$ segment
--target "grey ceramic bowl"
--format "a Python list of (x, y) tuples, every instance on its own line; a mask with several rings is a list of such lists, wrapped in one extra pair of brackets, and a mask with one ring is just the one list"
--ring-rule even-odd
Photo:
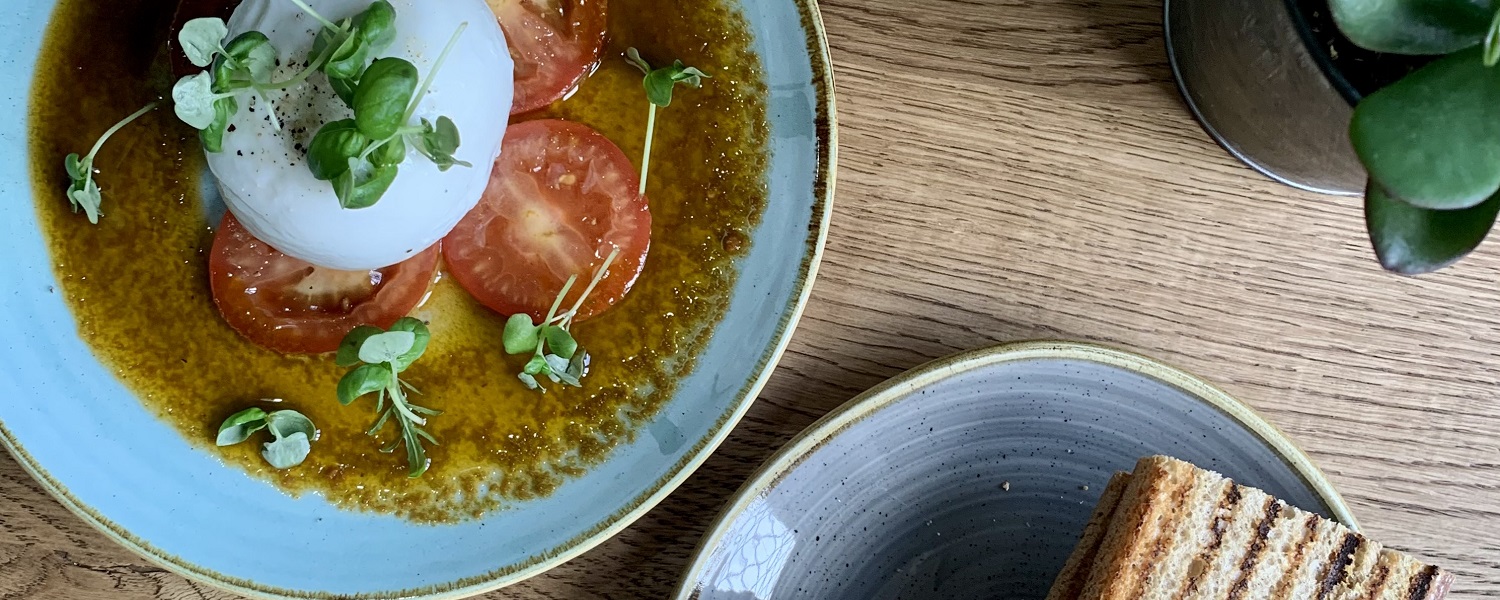
[(1081, 532), (1106, 481), (1117, 470), (1130, 470), (1140, 456), (1166, 454), (1182, 458), (1354, 527), (1355, 522), (1339, 495), (1299, 449), (1251, 410), (1214, 387), (1183, 372), (1130, 353), (1078, 343), (1029, 342), (971, 352), (925, 365), (877, 386), (819, 421), (780, 451), (741, 489), (707, 535), (676, 596), (680, 600), (761, 600), (802, 598), (875, 600), (918, 598), (968, 599), (1043, 598)]

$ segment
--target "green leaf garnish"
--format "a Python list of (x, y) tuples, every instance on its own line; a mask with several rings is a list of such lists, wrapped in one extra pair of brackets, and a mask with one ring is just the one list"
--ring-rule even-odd
[(250, 31), (236, 37), (225, 46), (222, 57), (216, 62), (213, 72), (217, 91), (226, 91), (236, 84), (243, 85), (269, 81), (277, 66), (277, 52), (266, 35), (257, 31)]
[(554, 354), (564, 359), (572, 359), (578, 348), (578, 344), (567, 329), (555, 325), (545, 327), (543, 331), (548, 346)]
[(285, 437), (278, 437), (274, 440), (263, 445), (262, 457), (275, 469), (288, 469), (301, 464), (310, 453), (310, 438), (302, 432), (297, 432)]
[(358, 398), (367, 394), (384, 390), (392, 385), (394, 377), (390, 370), (378, 364), (363, 364), (344, 374), (337, 387), (337, 396), (340, 403), (346, 405), (350, 404)]
[(91, 224), (97, 224), (101, 215), (102, 191), (94, 180), (94, 161), (105, 142), (122, 128), (155, 108), (157, 103), (153, 102), (133, 113), (110, 127), (94, 144), (87, 155), (80, 157), (77, 153), (68, 154), (64, 160), (64, 167), (70, 181), (66, 194), (74, 212), (84, 211)]
[(297, 433), (301, 433), (311, 440), (316, 434), (316, 429), (312, 421), (304, 415), (296, 411), (290, 410), (279, 410), (266, 415), (266, 424), (275, 437), (285, 437)]
[(420, 152), (439, 167), (440, 171), (446, 171), (454, 166), (472, 167), (471, 163), (456, 159), (454, 155), (461, 142), (459, 131), (453, 121), (445, 116), (440, 116), (435, 125), (425, 119), (421, 120), (422, 131), (419, 135), (421, 143), (417, 146)]
[(372, 139), (384, 140), (393, 136), (402, 125), (406, 109), (415, 95), (419, 80), (416, 67), (404, 59), (389, 57), (374, 61), (360, 77), (358, 86), (355, 91), (353, 106), (356, 123), (361, 133)]
[(531, 317), (523, 313), (513, 314), (507, 321), (501, 337), (506, 354), (524, 354), (534, 352), (538, 344), (541, 327), (533, 324)]
[(255, 432), (266, 429), (272, 434), (274, 440), (263, 445), (262, 457), (276, 469), (287, 469), (301, 464), (310, 453), (310, 441), (316, 437), (316, 429), (311, 420), (300, 413), (292, 410), (281, 410), (267, 413), (256, 406), (233, 414), (221, 424), (216, 441), (217, 446), (234, 445), (245, 441)]
[(228, 34), (227, 24), (220, 18), (197, 18), (186, 22), (180, 30), (178, 39), (184, 53), (192, 64), (199, 67), (208, 67), (213, 61), (215, 55), (223, 52), (222, 41)]
[(410, 316), (399, 320), (385, 331), (369, 326), (356, 327), (348, 333), (340, 346), (337, 362), (345, 366), (357, 365), (344, 376), (338, 387), (338, 401), (346, 405), (361, 397), (372, 393), (376, 394), (377, 419), (366, 434), (376, 436), (387, 422), (394, 419), (398, 424), (401, 436), (381, 449), (385, 452), (391, 452), (403, 445), (407, 452), (408, 474), (414, 478), (423, 474), (429, 466), (423, 442), (436, 444), (435, 438), (419, 427), (427, 423), (422, 415), (433, 416), (441, 412), (413, 404), (408, 400), (407, 391), (415, 392), (414, 388), (399, 379), (399, 374), (424, 354), (431, 335), (425, 324)]
[(644, 197), (647, 186), (650, 159), (658, 108), (667, 108), (671, 103), (674, 90), (679, 83), (695, 88), (701, 87), (703, 78), (711, 78), (708, 74), (696, 68), (687, 66), (679, 59), (670, 66), (654, 70), (641, 56), (636, 48), (632, 47), (626, 50), (626, 60), (644, 73), (643, 86), (646, 92), (649, 105), (647, 126), (642, 160), (638, 194)]
[[(426, 325), (416, 318), (404, 317), (393, 324), (389, 332), (411, 332), (413, 336), (413, 342), (408, 350), (397, 357), (394, 361), (398, 372), (404, 371), (424, 354), (430, 340), (430, 332)], [(409, 389), (414, 389), (402, 382)]]
[(413, 332), (407, 331), (389, 331), (368, 337), (360, 346), (358, 357), (360, 361), (369, 364), (376, 364), (393, 362), (412, 348), (415, 342), (415, 336)]
[(178, 118), (198, 130), (207, 129), (215, 120), (215, 104), (222, 96), (213, 91), (214, 80), (211, 74), (206, 71), (195, 75), (187, 76), (179, 80), (172, 89), (172, 95), (175, 113)]
[(309, 144), (307, 158), (310, 169), (316, 179), (332, 182), (350, 169), (350, 160), (359, 158), (371, 140), (359, 131), (354, 119), (345, 119), (322, 125)]
[[(277, 52), (267, 36), (258, 31), (245, 32), (226, 44), (227, 26), (219, 19), (194, 19), (178, 36), (191, 63), (210, 70), (180, 79), (173, 88), (174, 110), (182, 121), (199, 130), (205, 151), (221, 153), (226, 132), (239, 107), (236, 96), (247, 91), (259, 97), (274, 128), (281, 126), (269, 92), (297, 85), (314, 72), (324, 72), (337, 96), (353, 110), (355, 118), (323, 125), (308, 146), (308, 166), (317, 179), (329, 182), (343, 209), (359, 209), (375, 205), (392, 185), (411, 146), (445, 172), (454, 166), (472, 166), (454, 157), (461, 140), (456, 124), (445, 116), (415, 125), (409, 124), (434, 78), (468, 24), (461, 23), (419, 86), (417, 68), (406, 60), (393, 57), (375, 58), (396, 40), (396, 10), (387, 0), (377, 0), (356, 16), (334, 23), (313, 10), (304, 0), (290, 0), (322, 25), (312, 43), (312, 59), (297, 75), (283, 82), (270, 81), (277, 67)], [(94, 192), (86, 184), (68, 193), (71, 200), (87, 202)]]
[(359, 364), (358, 354), (360, 347), (366, 339), (382, 332), (380, 328), (367, 325), (362, 325), (354, 328), (344, 337), (337, 351), (336, 358), (337, 366), (347, 368)]
[(335, 194), (344, 209), (355, 209), (366, 208), (375, 204), (389, 188), (398, 173), (398, 168), (393, 166), (379, 167), (366, 160), (352, 158), (348, 161), (350, 169), (333, 181)]
[(237, 444), (246, 440), (252, 434), (267, 426), (266, 414), (262, 409), (253, 407), (241, 411), (231, 416), (222, 423), (216, 439), (216, 446), (227, 446)]
[(564, 284), (542, 322), (536, 325), (527, 314), (515, 314), (508, 318), (502, 340), (505, 351), (510, 354), (532, 354), (517, 377), (530, 389), (545, 391), (537, 376), (545, 377), (554, 383), (580, 387), (582, 378), (586, 373), (589, 357), (569, 331), (574, 319), (586, 299), (608, 272), (608, 268), (618, 256), (620, 250), (616, 246), (596, 270), (591, 281), (567, 311), (559, 313), (563, 300), (577, 280), (577, 276), (571, 276)]

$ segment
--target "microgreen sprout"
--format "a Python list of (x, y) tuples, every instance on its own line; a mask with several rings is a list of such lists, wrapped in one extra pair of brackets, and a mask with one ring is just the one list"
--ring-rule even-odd
[(268, 413), (260, 408), (253, 407), (234, 413), (221, 424), (216, 440), (217, 446), (230, 446), (246, 441), (253, 433), (265, 428), (273, 435), (274, 440), (263, 444), (262, 457), (275, 469), (287, 469), (301, 464), (310, 452), (310, 444), (317, 436), (316, 428), (310, 419), (298, 412), (291, 410), (281, 410)]
[(410, 146), (445, 171), (455, 166), (473, 166), (455, 157), (461, 141), (457, 125), (446, 115), (412, 124), (412, 117), (468, 23), (459, 25), (420, 86), (416, 67), (409, 61), (394, 57), (376, 58), (395, 41), (396, 10), (387, 0), (377, 0), (356, 16), (335, 23), (316, 12), (304, 0), (288, 0), (322, 25), (313, 42), (310, 62), (298, 74), (284, 81), (271, 81), (277, 65), (277, 51), (264, 34), (251, 30), (225, 43), (229, 28), (221, 19), (206, 18), (189, 21), (178, 35), (183, 50), (193, 64), (208, 70), (181, 78), (173, 88), (175, 111), (181, 120), (198, 130), (206, 151), (221, 152), (229, 123), (239, 109), (239, 94), (248, 91), (259, 97), (275, 130), (281, 126), (268, 92), (295, 86), (316, 72), (324, 73), (336, 95), (352, 109), (355, 117), (322, 125), (308, 145), (308, 164), (316, 179), (330, 182), (342, 208), (357, 209), (374, 205), (391, 186)]
[(575, 318), (587, 297), (607, 274), (608, 269), (620, 252), (616, 246), (596, 270), (590, 282), (568, 310), (558, 313), (564, 299), (577, 281), (577, 275), (569, 276), (540, 324), (534, 323), (529, 315), (520, 312), (508, 318), (502, 340), (505, 351), (510, 354), (532, 354), (518, 377), (529, 389), (545, 391), (537, 377), (545, 377), (556, 383), (580, 388), (582, 378), (586, 375), (589, 359), (588, 353), (581, 348), (570, 332)]
[[(379, 58), (351, 78), (328, 72), (335, 89), (355, 113), (355, 117), (327, 124), (320, 128), (309, 145), (308, 164), (316, 179), (330, 181), (343, 208), (351, 209), (365, 208), (376, 203), (393, 182), (409, 144), (444, 171), (456, 165), (468, 167), (472, 164), (454, 158), (461, 141), (456, 124), (446, 116), (438, 117), (435, 124), (423, 118), (418, 125), (410, 125), (411, 120), (436, 75), (468, 25), (464, 22), (456, 30), (419, 86), (417, 68), (406, 60), (393, 57)], [(341, 42), (331, 37), (323, 45), (341, 44), (329, 67), (340, 64), (341, 57), (348, 55), (362, 61), (365, 52), (357, 42), (352, 51), (345, 48), (363, 32), (356, 19), (354, 35)]]
[(404, 445), (406, 450), (409, 477), (420, 477), (430, 465), (422, 440), (437, 445), (435, 438), (420, 427), (426, 424), (425, 416), (435, 416), (441, 412), (412, 404), (406, 392), (420, 393), (398, 375), (424, 354), (431, 335), (425, 324), (415, 318), (403, 317), (386, 330), (371, 326), (357, 326), (345, 336), (337, 352), (336, 363), (341, 367), (352, 367), (339, 382), (337, 392), (340, 404), (349, 405), (360, 397), (375, 393), (377, 419), (366, 434), (375, 437), (388, 421), (395, 418), (401, 435), (380, 450), (389, 453)]
[(174, 110), (179, 119), (198, 130), (205, 149), (210, 152), (222, 152), (222, 142), (230, 121), (239, 109), (238, 95), (244, 91), (254, 92), (265, 105), (266, 112), (274, 128), (281, 129), (274, 105), (266, 92), (288, 88), (304, 81), (327, 61), (331, 52), (322, 52), (302, 71), (286, 81), (271, 80), (277, 66), (278, 52), (266, 35), (257, 31), (248, 31), (227, 42), (228, 28), (221, 18), (198, 18), (187, 22), (178, 34), (179, 43), (191, 63), (207, 70), (180, 78), (173, 88)]
[(658, 108), (667, 108), (672, 100), (673, 92), (677, 84), (683, 84), (696, 88), (702, 87), (702, 79), (711, 78), (708, 74), (696, 68), (687, 66), (680, 60), (674, 61), (673, 65), (653, 70), (649, 63), (643, 59), (636, 48), (632, 47), (626, 50), (626, 60), (645, 74), (643, 82), (649, 104), (649, 108), (638, 194), (644, 196), (646, 189), (649, 164)]
[(70, 153), (65, 157), (64, 166), (70, 180), (70, 185), (66, 193), (75, 213), (82, 209), (91, 223), (97, 224), (101, 213), (100, 208), (102, 198), (100, 188), (94, 180), (94, 161), (106, 141), (124, 127), (155, 108), (157, 104), (153, 102), (133, 113), (109, 128), (95, 143), (87, 155), (82, 157), (75, 153)]

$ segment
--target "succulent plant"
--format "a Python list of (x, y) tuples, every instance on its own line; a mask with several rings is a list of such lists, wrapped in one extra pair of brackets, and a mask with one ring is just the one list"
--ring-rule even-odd
[(1500, 212), (1500, 68), (1494, 68), (1500, 56), (1500, 0), (1328, 0), (1340, 32), (1357, 46), (1377, 52), (1439, 57), (1392, 84), (1365, 97), (1357, 104), (1350, 126), (1350, 141), (1369, 175), (1365, 198), (1366, 221), (1375, 251), (1385, 269), (1404, 274), (1427, 273), (1451, 264), (1476, 248), (1490, 230)]

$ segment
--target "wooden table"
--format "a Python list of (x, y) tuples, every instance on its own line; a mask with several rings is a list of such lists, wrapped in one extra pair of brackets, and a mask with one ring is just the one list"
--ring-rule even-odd
[[(1490, 245), (1455, 268), (1416, 280), (1383, 274), (1366, 244), (1359, 199), (1316, 196), (1274, 184), (1228, 157), (1192, 120), (1175, 90), (1163, 49), (1158, 0), (829, 0), (823, 7), (836, 67), (842, 141), (837, 203), (822, 272), (800, 328), (776, 375), (729, 441), (674, 495), (624, 533), (566, 565), (489, 598), (662, 598), (672, 591), (694, 545), (730, 493), (789, 437), (870, 385), (935, 357), (999, 342), (1030, 338), (1093, 339), (1168, 360), (1215, 382), (1256, 408), (1304, 447), (1344, 494), (1369, 534), (1453, 569), (1459, 577), (1453, 598), (1500, 598), (1500, 248)], [(0, 599), (227, 598), (142, 561), (74, 518), (0, 452)]]

